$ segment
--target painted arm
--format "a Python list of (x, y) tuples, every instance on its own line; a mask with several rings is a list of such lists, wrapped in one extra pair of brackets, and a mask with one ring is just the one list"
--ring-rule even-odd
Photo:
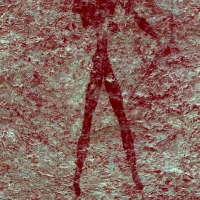
[(139, 28), (140, 28), (149, 35), (150, 35), (154, 38), (157, 39), (159, 38), (157, 34), (146, 20), (146, 19), (138, 15), (138, 14), (135, 10), (134, 8), (135, 6), (134, 0), (128, 0), (128, 2), (124, 5), (123, 3), (122, 7), (126, 10), (125, 11), (126, 14), (130, 14), (133, 15), (135, 22), (138, 24)]

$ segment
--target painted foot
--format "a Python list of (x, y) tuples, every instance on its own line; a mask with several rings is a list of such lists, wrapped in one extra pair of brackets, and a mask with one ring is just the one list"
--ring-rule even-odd
[(133, 173), (133, 181), (134, 181), (136, 185), (136, 189), (139, 190), (143, 190), (144, 186), (138, 174), (137, 173)]
[(142, 183), (136, 183), (136, 189), (141, 191), (142, 189), (143, 191), (144, 185)]

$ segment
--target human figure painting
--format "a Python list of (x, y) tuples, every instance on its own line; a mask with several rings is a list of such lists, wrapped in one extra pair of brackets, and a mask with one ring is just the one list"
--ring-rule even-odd
[[(93, 67), (90, 74), (90, 81), (87, 87), (86, 94), (86, 100), (85, 105), (84, 116), (81, 135), (78, 141), (77, 150), (77, 156), (76, 167), (73, 186), (75, 191), (76, 196), (79, 197), (81, 194), (80, 182), (81, 174), (86, 157), (87, 153), (87, 149), (89, 146), (90, 136), (89, 136), (91, 128), (93, 114), (97, 105), (102, 84), (105, 84), (106, 90), (111, 104), (114, 112), (118, 120), (121, 132), (121, 136), (124, 150), (126, 155), (126, 158), (130, 166), (132, 174), (132, 179), (136, 186), (137, 190), (143, 190), (144, 186), (138, 174), (136, 166), (136, 155), (134, 147), (134, 140), (133, 136), (136, 135), (130, 129), (123, 105), (123, 99), (119, 84), (113, 71), (110, 62), (107, 51), (108, 43), (108, 36), (107, 31), (102, 28), (106, 18), (112, 18), (115, 11), (117, 5), (117, 1), (107, 0), (102, 0), (90, 1), (86, 2), (81, 0), (75, 0), (73, 7), (73, 12), (79, 14), (81, 18), (83, 27), (86, 28), (91, 27), (96, 30), (98, 37), (96, 47), (96, 51), (93, 57), (92, 56)], [(137, 22), (139, 27), (148, 34), (155, 39), (158, 39), (157, 35), (146, 20), (138, 15), (135, 11), (133, 7), (133, 1), (129, 0), (126, 4), (122, 4), (124, 9), (127, 14), (133, 14), (133, 19)]]
[(180, 200), (200, 200), (200, 79), (200, 0), (11, 0), (0, 0), (0, 159), (0, 200), (41, 200), (45, 199), (62, 200), (83, 199), (102, 200)]
[(16, 0), (0, 0), (0, 139), (0, 200), (41, 200), (45, 199), (66, 200), (84, 199), (101, 200), (200, 200), (200, 184), (199, 180), (200, 156), (200, 141), (199, 137), (200, 129), (200, 0)]

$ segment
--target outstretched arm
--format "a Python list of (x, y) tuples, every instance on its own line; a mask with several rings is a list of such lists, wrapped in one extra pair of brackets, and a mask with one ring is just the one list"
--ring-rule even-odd
[(125, 9), (125, 13), (128, 14), (134, 15), (133, 16), (133, 17), (136, 23), (138, 24), (139, 28), (140, 28), (149, 35), (150, 35), (154, 38), (157, 39), (159, 38), (157, 34), (146, 20), (146, 19), (140, 16), (139, 15), (135, 10), (136, 9), (134, 9), (136, 5), (135, 6), (134, 0), (127, 0), (129, 1), (125, 4), (121, 4), (124, 9)]

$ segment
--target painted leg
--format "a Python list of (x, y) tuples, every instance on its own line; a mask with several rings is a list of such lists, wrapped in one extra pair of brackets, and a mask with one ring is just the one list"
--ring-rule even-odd
[(129, 129), (125, 130), (121, 130), (121, 134), (123, 145), (124, 150), (126, 154), (127, 159), (131, 167), (132, 177), (132, 178), (136, 185), (136, 188), (139, 190), (143, 190), (143, 185), (138, 174), (136, 166), (136, 156), (134, 146), (134, 142), (131, 134), (131, 130)]
[(87, 153), (87, 149), (89, 146), (89, 135), (84, 135), (82, 134), (79, 139), (77, 147), (77, 157), (76, 168), (75, 173), (73, 187), (74, 185), (75, 194), (78, 198), (81, 194), (80, 183), (80, 177), (82, 170), (84, 161), (86, 157)]
[(82, 129), (82, 133), (78, 141), (77, 148), (77, 158), (75, 174), (74, 181), (74, 188), (76, 196), (78, 197), (81, 195), (80, 182), (80, 176), (82, 172), (84, 162), (86, 158), (87, 153), (87, 149), (89, 146), (89, 142), (90, 140), (89, 135), (91, 127), (93, 113), (96, 107), (98, 100), (102, 83), (103, 76), (99, 72), (95, 71), (92, 71), (91, 74), (90, 78), (90, 82), (88, 85), (86, 92), (86, 100), (85, 107), (83, 124)]
[(123, 105), (123, 98), (120, 89), (120, 87), (111, 67), (108, 66), (105, 75), (105, 84), (107, 92), (108, 92), (110, 101), (114, 111), (118, 119), (120, 126), (121, 130), (121, 134), (123, 145), (124, 150), (126, 154), (127, 159), (131, 167), (132, 174), (132, 178), (135, 183), (138, 190), (142, 190), (143, 189), (143, 185), (141, 181), (137, 172), (136, 165), (136, 157), (134, 147), (134, 141), (132, 137), (130, 128), (128, 124)]

